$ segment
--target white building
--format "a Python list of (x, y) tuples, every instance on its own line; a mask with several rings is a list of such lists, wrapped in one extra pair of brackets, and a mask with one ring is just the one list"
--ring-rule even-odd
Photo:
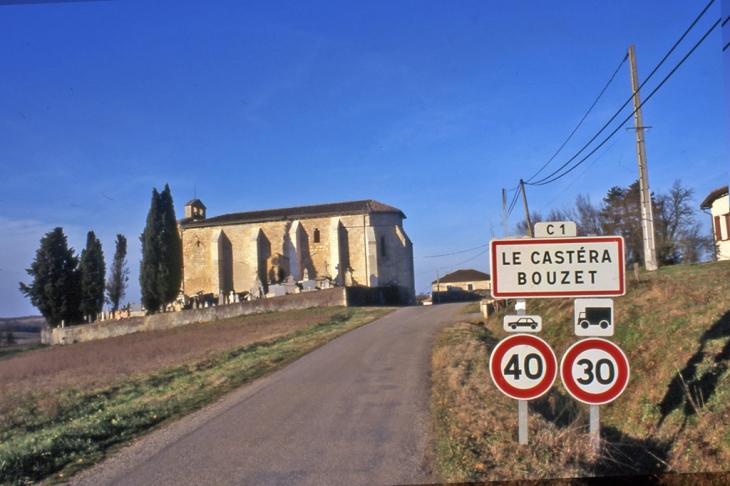
[(711, 192), (700, 205), (701, 210), (709, 209), (712, 219), (713, 234), (715, 241), (718, 260), (730, 260), (730, 208), (728, 194), (728, 185)]

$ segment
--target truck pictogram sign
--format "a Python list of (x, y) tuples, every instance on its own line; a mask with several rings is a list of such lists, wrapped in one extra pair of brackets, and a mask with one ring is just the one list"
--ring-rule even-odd
[(612, 336), (614, 333), (613, 310), (613, 299), (575, 299), (574, 316), (575, 314), (575, 334), (578, 336)]

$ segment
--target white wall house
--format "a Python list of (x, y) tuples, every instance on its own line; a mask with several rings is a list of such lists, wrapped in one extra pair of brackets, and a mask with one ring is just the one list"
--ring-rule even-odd
[(712, 219), (712, 226), (716, 247), (718, 260), (730, 260), (730, 208), (728, 194), (728, 185), (711, 192), (700, 205), (701, 210), (705, 210), (709, 209)]

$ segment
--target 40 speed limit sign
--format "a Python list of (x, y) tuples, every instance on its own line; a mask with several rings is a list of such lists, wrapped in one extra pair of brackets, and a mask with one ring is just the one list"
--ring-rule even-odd
[(527, 334), (514, 334), (500, 341), (495, 347), (490, 357), (489, 363), (490, 375), (497, 388), (509, 397), (520, 400), (528, 400), (537, 398), (547, 392), (555, 381), (557, 374), (557, 359), (551, 347), (543, 340), (533, 335)]
[(617, 345), (604, 339), (596, 338), (587, 338), (574, 343), (565, 353), (560, 364), (561, 379), (566, 389), (573, 397), (582, 402), (591, 405), (601, 405), (614, 401), (624, 390), (628, 383), (630, 371), (627, 357)]

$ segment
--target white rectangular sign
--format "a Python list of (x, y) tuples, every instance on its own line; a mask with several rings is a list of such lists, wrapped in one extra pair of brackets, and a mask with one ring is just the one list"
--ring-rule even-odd
[(596, 237), (554, 238), (539, 239), (535, 238), (492, 240), (490, 244), (490, 251), (492, 294), (494, 298), (599, 297), (621, 296), (625, 294), (624, 261), (624, 242), (621, 236), (598, 236)]
[(542, 318), (538, 315), (505, 315), (503, 321), (503, 329), (507, 332), (538, 332), (542, 330)]
[(577, 237), (577, 226), (575, 222), (569, 221), (565, 221), (563, 222), (541, 222), (535, 223), (534, 229), (535, 229), (535, 238), (566, 237)]
[(588, 336), (613, 336), (614, 332), (614, 323), (613, 300), (605, 298), (579, 298), (574, 301), (575, 335), (583, 337)]

